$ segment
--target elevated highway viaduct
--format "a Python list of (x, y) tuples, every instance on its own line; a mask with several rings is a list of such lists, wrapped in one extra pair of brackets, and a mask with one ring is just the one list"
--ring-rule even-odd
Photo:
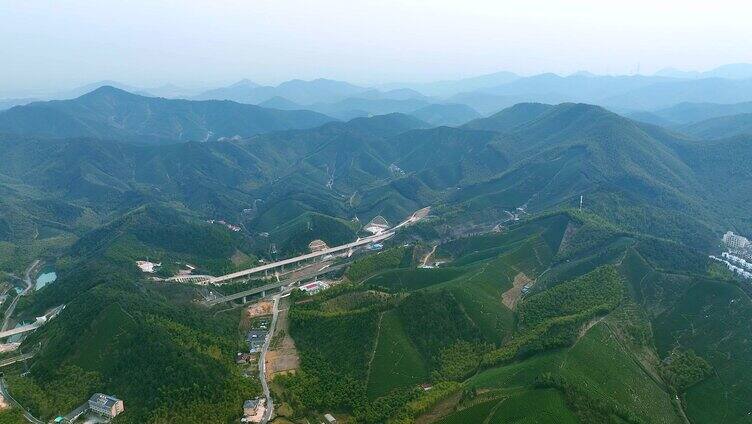
[(286, 279), (240, 292), (215, 298), (205, 302), (206, 306), (211, 306), (240, 299), (242, 303), (246, 303), (252, 300), (257, 300), (265, 297), (270, 293), (275, 293), (281, 291), (286, 287), (297, 284), (308, 279), (313, 279), (321, 275), (324, 275), (344, 268), (350, 264), (347, 263), (331, 266), (327, 266), (317, 270)]
[(416, 211), (410, 217), (399, 224), (374, 235), (357, 239), (356, 241), (291, 258), (263, 265), (217, 277), (199, 276), (205, 278), (205, 283), (212, 284), (221, 284), (231, 280), (247, 277), (251, 275), (279, 268), (312, 259), (345, 251), (351, 253), (353, 249), (369, 244), (379, 242), (387, 239), (395, 235), (396, 231), (404, 226), (408, 226), (426, 217), (430, 210), (430, 206)]

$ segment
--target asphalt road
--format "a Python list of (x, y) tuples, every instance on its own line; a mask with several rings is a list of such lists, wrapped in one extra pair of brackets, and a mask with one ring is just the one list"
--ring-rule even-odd
[(36, 260), (26, 269), (24, 277), (24, 281), (27, 286), (21, 293), (17, 294), (8, 308), (5, 313), (3, 323), (1, 328), (0, 326), (0, 331), (6, 331), (9, 324), (17, 303), (21, 296), (24, 296), (30, 292), (34, 287), (34, 283), (31, 278), (31, 274), (40, 263), (40, 260)]
[(13, 364), (17, 362), (24, 361), (30, 359), (34, 357), (36, 353), (36, 350), (33, 352), (12, 357), (4, 359), (0, 361), (0, 367), (4, 367)]
[(269, 348), (270, 343), (273, 336), (278, 316), (280, 295), (280, 294), (274, 296), (273, 301), (273, 315), (271, 324), (259, 358), (259, 375), (264, 395), (266, 399), (266, 410), (261, 420), (261, 424), (266, 424), (273, 415), (274, 410), (273, 399), (272, 399), (266, 378), (265, 372), (266, 364), (266, 354)]

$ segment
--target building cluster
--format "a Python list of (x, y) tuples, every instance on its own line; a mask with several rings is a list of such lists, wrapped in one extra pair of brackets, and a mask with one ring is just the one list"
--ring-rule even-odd
[(730, 271), (743, 278), (752, 279), (752, 243), (746, 238), (729, 231), (723, 235), (723, 243), (728, 250), (722, 253), (721, 257), (710, 256), (711, 259), (724, 263)]
[(747, 238), (733, 233), (730, 231), (725, 233), (723, 237), (723, 242), (726, 247), (731, 253), (744, 257), (752, 259), (752, 243)]
[(735, 255), (725, 251), (722, 255), (722, 259), (711, 255), (711, 259), (713, 259), (725, 263), (729, 270), (744, 278), (752, 279), (752, 264), (743, 258)]

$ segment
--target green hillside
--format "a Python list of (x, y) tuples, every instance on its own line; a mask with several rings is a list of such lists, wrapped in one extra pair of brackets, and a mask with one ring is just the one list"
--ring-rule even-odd
[(534, 103), (520, 103), (498, 112), (486, 118), (481, 118), (467, 123), (463, 126), (470, 129), (485, 130), (506, 133), (513, 131), (518, 127), (539, 117), (546, 112), (550, 110), (553, 106), (544, 104)]

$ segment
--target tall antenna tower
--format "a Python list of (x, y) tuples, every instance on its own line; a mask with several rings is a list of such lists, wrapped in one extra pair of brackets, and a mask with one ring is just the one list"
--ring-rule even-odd
[(583, 201), (583, 195), (580, 196), (579, 211), (582, 211)]

